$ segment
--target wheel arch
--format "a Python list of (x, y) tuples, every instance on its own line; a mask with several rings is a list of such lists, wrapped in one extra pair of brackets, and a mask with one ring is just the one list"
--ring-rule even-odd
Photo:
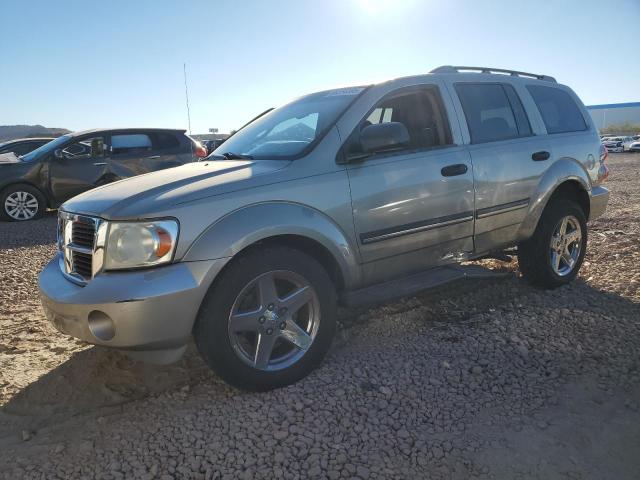
[(565, 196), (575, 201), (584, 211), (586, 218), (589, 218), (590, 209), (591, 183), (587, 171), (577, 160), (569, 158), (562, 158), (555, 162), (543, 175), (529, 202), (529, 210), (518, 232), (518, 240), (523, 241), (530, 237), (534, 232), (546, 207), (552, 199)]
[(233, 259), (252, 249), (275, 244), (288, 246), (300, 250), (314, 258), (322, 264), (336, 285), (337, 290), (348, 289), (358, 284), (360, 277), (360, 270), (355, 250), (347, 236), (333, 220), (323, 213), (306, 205), (286, 202), (266, 202), (247, 206), (226, 215), (209, 226), (191, 245), (183, 257), (184, 261), (208, 260), (216, 258), (229, 258), (229, 263), (233, 263)]

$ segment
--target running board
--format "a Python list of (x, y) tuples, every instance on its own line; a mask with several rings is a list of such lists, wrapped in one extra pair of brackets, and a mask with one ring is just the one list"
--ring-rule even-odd
[(346, 293), (341, 296), (340, 303), (348, 307), (358, 307), (382, 303), (390, 300), (415, 294), (427, 290), (444, 285), (451, 282), (467, 278), (499, 278), (504, 277), (506, 273), (499, 273), (478, 265), (449, 265), (431, 269), (426, 271)]

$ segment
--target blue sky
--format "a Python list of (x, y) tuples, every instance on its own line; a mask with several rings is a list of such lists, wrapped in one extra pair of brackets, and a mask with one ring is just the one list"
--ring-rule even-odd
[(482, 65), (545, 73), (572, 87), (587, 104), (640, 101), (640, 0), (574, 1), (375, 0), (267, 1), (252, 0), (180, 1), (113, 0), (105, 2), (61, 0), (56, 1), (0, 0), (0, 124), (40, 124), (77, 130), (100, 127), (147, 126), (187, 128), (182, 64), (187, 62), (192, 132), (201, 133), (214, 126), (226, 131), (239, 126), (265, 109), (302, 94), (339, 85), (358, 84), (428, 71), (441, 64)]

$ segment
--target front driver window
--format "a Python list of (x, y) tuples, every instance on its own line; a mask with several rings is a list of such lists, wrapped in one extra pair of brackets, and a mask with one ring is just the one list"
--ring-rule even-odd
[(65, 147), (62, 151), (64, 158), (69, 159), (94, 158), (99, 158), (104, 156), (104, 141), (103, 137), (91, 137), (89, 138), (85, 138), (77, 142), (75, 142)]
[(406, 127), (410, 140), (407, 150), (426, 149), (452, 144), (448, 122), (440, 95), (435, 86), (424, 86), (426, 87), (404, 89), (399, 92), (392, 94), (381, 100), (359, 125), (348, 148), (348, 154), (357, 154), (362, 153), (358, 133), (368, 126), (382, 123), (395, 122), (401, 123)]

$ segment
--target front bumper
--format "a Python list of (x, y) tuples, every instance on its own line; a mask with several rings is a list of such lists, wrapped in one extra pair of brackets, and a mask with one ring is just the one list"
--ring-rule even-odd
[(593, 220), (604, 214), (608, 203), (610, 192), (609, 194), (609, 190), (601, 186), (593, 187), (591, 193), (590, 206), (590, 210), (589, 221)]
[(38, 277), (41, 301), (48, 319), (59, 331), (93, 344), (108, 346), (135, 352), (133, 356), (158, 363), (166, 363), (177, 360), (183, 353), (189, 340), (194, 322), (202, 300), (213, 280), (228, 259), (177, 263), (152, 269), (101, 273), (84, 286), (76, 285), (65, 278), (59, 266), (59, 253), (45, 268)]

